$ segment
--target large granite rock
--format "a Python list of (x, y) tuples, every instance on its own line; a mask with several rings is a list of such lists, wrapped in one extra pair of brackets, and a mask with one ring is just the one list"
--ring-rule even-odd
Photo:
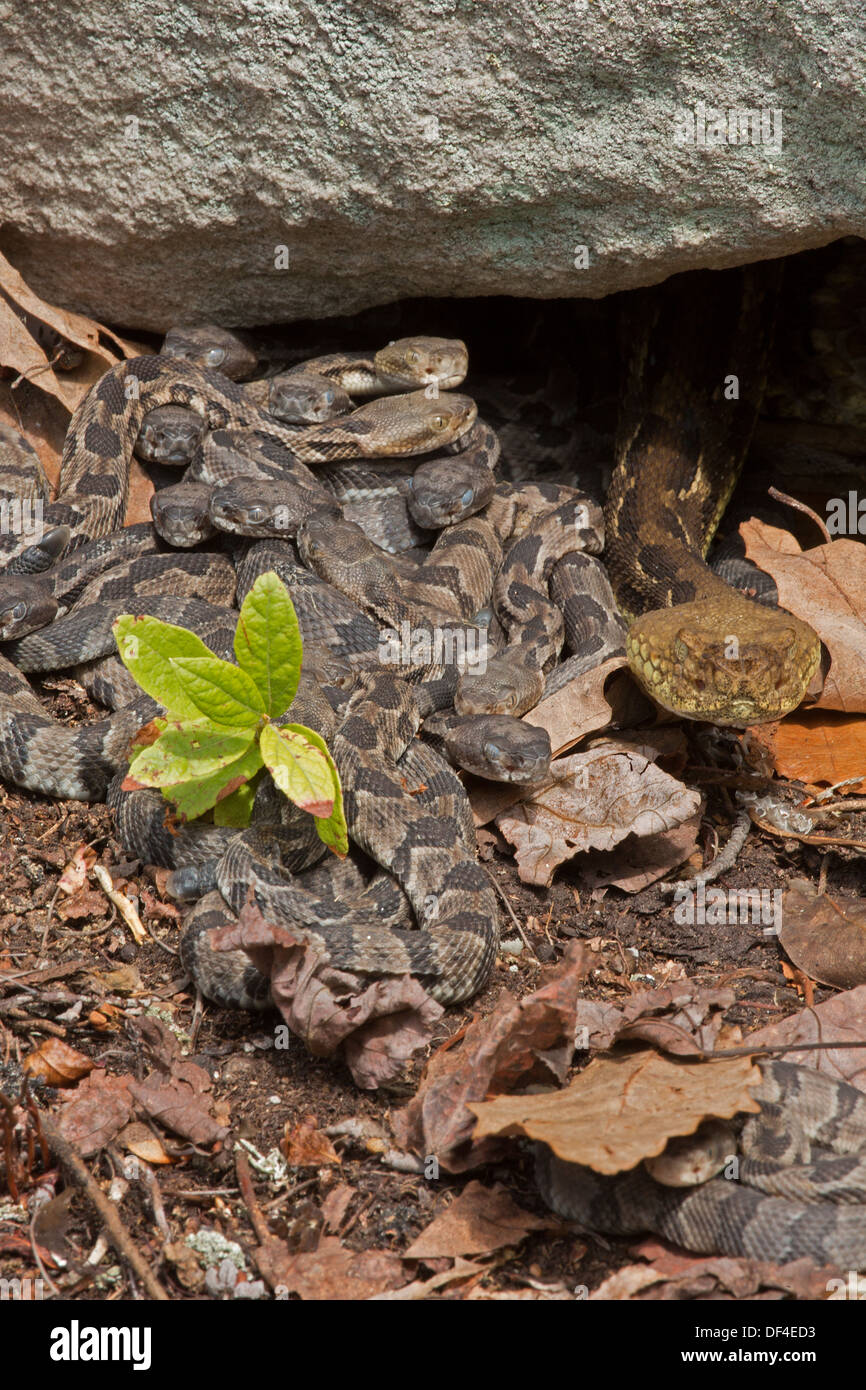
[(221, 0), (221, 4), (45, 0), (31, 7), (0, 0), (3, 64), (0, 92), (0, 245), (38, 292), (52, 300), (131, 327), (163, 329), (173, 321), (208, 318), (245, 325), (338, 313), (413, 295), (599, 296), (697, 266), (719, 266), (791, 252), (866, 229), (866, 14), (862, 0), (743, 0), (732, 9), (713, 0), (496, 0)]

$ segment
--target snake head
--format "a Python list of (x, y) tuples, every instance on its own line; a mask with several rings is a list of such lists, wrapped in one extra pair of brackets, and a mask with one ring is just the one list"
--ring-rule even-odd
[(466, 770), (490, 780), (526, 785), (536, 784), (544, 780), (550, 772), (551, 748), (549, 735), (546, 730), (525, 723), (520, 719), (507, 715), (483, 715), (460, 720), (445, 736), (445, 745), (450, 758)]
[(192, 327), (180, 326), (172, 328), (165, 337), (160, 355), (183, 359), (200, 368), (219, 371), (233, 380), (242, 380), (252, 374), (257, 366), (258, 358), (241, 335), (217, 325), (210, 324)]
[(463, 383), (468, 367), (468, 354), (465, 342), (422, 335), (393, 341), (375, 355), (376, 373), (382, 381), (394, 389), (409, 389), (413, 386), (435, 385), (441, 390), (451, 390)]
[(34, 576), (7, 575), (0, 577), (0, 640), (4, 641), (20, 637), (46, 626), (56, 615), (59, 607), (57, 598)]
[(629, 664), (640, 685), (660, 706), (682, 717), (738, 727), (778, 720), (801, 704), (820, 659), (820, 641), (810, 627), (792, 615), (726, 595), (645, 614), (632, 625), (627, 640)]
[(488, 659), (482, 673), (476, 674), (467, 673), (460, 678), (454, 701), (455, 708), (460, 715), (506, 715), (517, 716), (532, 708), (540, 698), (544, 688), (544, 678), (541, 672), (523, 665), (506, 652)]

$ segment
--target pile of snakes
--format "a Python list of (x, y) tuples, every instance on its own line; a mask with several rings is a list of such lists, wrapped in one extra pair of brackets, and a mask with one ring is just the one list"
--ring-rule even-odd
[[(499, 946), (498, 910), (491, 881), (477, 860), (472, 815), (459, 770), (494, 780), (541, 786), (551, 769), (549, 736), (519, 718), (543, 698), (615, 654), (626, 654), (634, 679), (657, 704), (685, 717), (738, 726), (776, 718), (800, 702), (821, 654), (815, 633), (788, 613), (744, 598), (703, 561), (745, 456), (766, 370), (773, 271), (750, 267), (681, 293), (676, 284), (634, 301), (614, 472), (605, 507), (578, 487), (536, 478), (503, 481), (499, 440), (463, 387), (470, 362), (463, 342), (422, 336), (399, 340), (373, 352), (332, 353), (273, 370), (244, 335), (213, 327), (171, 330), (159, 354), (129, 358), (108, 370), (76, 408), (65, 439), (58, 492), (52, 501), (34, 451), (13, 430), (0, 430), (0, 487), (8, 507), (40, 505), (42, 533), (0, 535), (0, 778), (47, 796), (108, 801), (125, 851), (169, 871), (174, 896), (193, 902), (182, 931), (181, 958), (202, 993), (221, 1004), (258, 1010), (269, 1004), (268, 983), (244, 953), (213, 950), (209, 935), (253, 898), (268, 921), (287, 927), (334, 967), (372, 978), (410, 973), (442, 1005), (465, 1001), (485, 985)], [(152, 615), (194, 630), (215, 654), (230, 661), (238, 608), (258, 577), (273, 571), (286, 584), (305, 644), (301, 682), (289, 716), (324, 736), (340, 774), (351, 852), (342, 862), (326, 854), (311, 822), (262, 778), (247, 830), (192, 823), (168, 828), (161, 795), (123, 787), (132, 735), (160, 711), (118, 661), (111, 625), (122, 612)], [(713, 1184), (684, 1196), (655, 1198), (633, 1175), (601, 1181), (545, 1155), (538, 1161), (540, 1190), (561, 1214), (613, 1233), (654, 1228), (698, 1249), (866, 1260), (866, 1207), (834, 1204), (864, 1201), (861, 1159), (813, 1162), (811, 1195), (739, 1191), (746, 1208)], [(816, 1121), (819, 1144), (862, 1152), (866, 1125), (860, 1093), (780, 1064), (766, 1069), (764, 1103)], [(26, 677), (70, 671), (110, 714), (75, 729), (52, 719)], [(124, 526), (132, 457), (183, 470), (182, 481), (154, 492), (151, 522)], [(733, 405), (720, 399), (725, 376), (738, 368), (754, 389)], [(740, 633), (739, 659), (730, 660), (730, 632)], [(705, 339), (709, 313), (719, 331)]]

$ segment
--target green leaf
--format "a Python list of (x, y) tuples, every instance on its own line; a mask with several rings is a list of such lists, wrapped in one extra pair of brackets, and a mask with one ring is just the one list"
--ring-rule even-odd
[(332, 814), (334, 802), (334, 783), (330, 766), (319, 750), (306, 735), (309, 731), (296, 727), (286, 726), (279, 728), (267, 724), (261, 734), (260, 744), (262, 756), (279, 790), (302, 809), (315, 816), (327, 817)]
[(209, 654), (203, 657), (181, 657), (173, 659), (173, 667), (184, 695), (196, 708), (197, 715), (235, 730), (246, 727), (253, 728), (265, 712), (264, 701), (251, 676), (233, 665)]
[(250, 729), (231, 730), (214, 725), (207, 721), (169, 724), (156, 741), (134, 756), (129, 773), (145, 786), (164, 786), (209, 777), (237, 760), (250, 747), (253, 737)]
[(199, 637), (185, 629), (148, 616), (138, 617), (124, 613), (114, 622), (113, 629), (121, 659), (140, 687), (175, 716), (184, 719), (199, 719), (202, 712), (188, 695), (178, 676), (174, 663), (176, 658), (206, 658), (212, 655)]
[(161, 787), (163, 796), (176, 805), (179, 814), (186, 819), (192, 819), (215, 807), (219, 802), (229, 799), (258, 772), (262, 765), (258, 744), (255, 740), (241, 757), (210, 776), (193, 781), (188, 781)]
[(264, 699), (267, 713), (272, 717), (278, 717), (291, 705), (298, 687), (302, 657), (302, 642), (295, 610), (285, 586), (273, 571), (260, 575), (247, 595), (241, 609), (234, 640), (234, 651), (240, 667), (251, 677)]
[(277, 786), (295, 803), (315, 817), (317, 832), (324, 843), (341, 856), (348, 852), (348, 838), (338, 772), (324, 741), (318, 733), (300, 724), (287, 724), (277, 729), (270, 725), (261, 733), (262, 755)]
[(213, 820), (215, 825), (241, 829), (249, 825), (255, 796), (255, 778), (241, 786), (229, 796), (218, 801), (214, 808)]

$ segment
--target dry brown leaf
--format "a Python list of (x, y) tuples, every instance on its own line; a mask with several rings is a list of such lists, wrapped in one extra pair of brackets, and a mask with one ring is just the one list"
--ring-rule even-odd
[[(146, 347), (120, 338), (104, 326), (84, 316), (53, 307), (34, 293), (10, 263), (0, 254), (0, 377), (5, 369), (12, 379), (3, 381), (0, 396), (0, 419), (19, 430), (36, 450), (52, 488), (57, 488), (61, 453), (70, 415), (91, 387), (115, 362), (150, 351)], [(21, 312), (50, 327), (84, 351), (83, 361), (72, 370), (54, 370), (48, 356), (34, 337), (29, 324), (22, 320)], [(151, 520), (145, 498), (132, 495), (138, 506), (128, 510), (127, 524), (134, 520)], [(145, 476), (133, 460), (132, 485)]]
[(159, 1139), (148, 1126), (140, 1122), (134, 1122), (125, 1126), (117, 1138), (118, 1145), (134, 1156), (150, 1164), (161, 1165), (172, 1164), (175, 1160), (167, 1154)]
[(42, 1077), (50, 1085), (59, 1087), (70, 1086), (92, 1071), (95, 1065), (93, 1061), (59, 1039), (49, 1037), (24, 1059), (22, 1066), (24, 1071), (32, 1077)]
[(328, 1136), (318, 1129), (315, 1115), (310, 1114), (294, 1125), (287, 1123), (285, 1127), (284, 1138), (280, 1146), (289, 1166), (312, 1166), (316, 1167), (333, 1164), (339, 1165), (342, 1161)]
[(365, 1300), (386, 1290), (398, 1289), (407, 1282), (400, 1257), (389, 1252), (373, 1250), (359, 1253), (346, 1249), (336, 1237), (325, 1236), (315, 1251), (287, 1255), (278, 1268), (271, 1268), (265, 1278), (273, 1279), (287, 1291), (297, 1293), (303, 1300)]
[(830, 651), (831, 665), (816, 707), (851, 713), (866, 713), (866, 546), (860, 541), (840, 538), (802, 552), (791, 534), (753, 519), (740, 527), (749, 559), (773, 577), (779, 591), (779, 605), (812, 626)]
[(330, 1190), (323, 1199), (321, 1206), (321, 1212), (325, 1230), (331, 1233), (336, 1233), (343, 1221), (356, 1194), (356, 1190), (347, 1183), (338, 1183), (338, 1185)]
[(490, 1092), (514, 1090), (516, 1086), (564, 1078), (574, 1049), (575, 1020), (580, 983), (594, 963), (582, 943), (570, 943), (561, 962), (543, 973), (540, 989), (519, 1001), (504, 991), (491, 1014), (470, 1024), (458, 1044), (441, 1049), (430, 1059), (420, 1089), (406, 1107), (392, 1116), (392, 1127), (400, 1147), (424, 1155), (433, 1154), (447, 1171), (458, 1172), (481, 1164), (497, 1146), (487, 1144), (467, 1145), (475, 1122), (466, 1101), (483, 1099)]
[(66, 866), (58, 881), (58, 890), (67, 895), (71, 895), (80, 891), (85, 885), (88, 872), (96, 861), (96, 853), (90, 846), (84, 845), (77, 848), (72, 858)]
[(468, 1105), (479, 1119), (475, 1138), (521, 1135), (546, 1143), (558, 1157), (608, 1175), (633, 1168), (641, 1159), (659, 1154), (672, 1136), (692, 1134), (705, 1118), (729, 1118), (742, 1111), (754, 1113), (760, 1109), (748, 1090), (760, 1082), (760, 1073), (747, 1057), (700, 1063), (675, 1062), (649, 1051), (595, 1060), (562, 1092), (508, 1097)]
[(146, 1017), (136, 1020), (137, 1030), (155, 1067), (143, 1081), (130, 1080), (129, 1091), (139, 1112), (158, 1120), (167, 1128), (196, 1144), (213, 1144), (224, 1138), (227, 1130), (210, 1114), (212, 1082), (207, 1072), (195, 1063), (181, 1056), (179, 1043), (170, 1029), (158, 1019)]
[(132, 1116), (133, 1103), (129, 1088), (134, 1078), (127, 1076), (116, 1076), (97, 1071), (84, 1078), (61, 1111), (58, 1121), (59, 1132), (85, 1157), (92, 1155), (112, 1141)]
[(612, 886), (629, 893), (637, 893), (654, 882), (665, 878), (691, 857), (697, 847), (702, 814), (698, 813), (680, 825), (660, 834), (628, 839), (609, 852), (593, 851), (581, 866), (581, 884), (590, 889)]
[(621, 748), (615, 740), (604, 740), (588, 750), (562, 759), (553, 766), (558, 781), (496, 818), (496, 826), (516, 848), (515, 856), (521, 880), (539, 886), (549, 886), (556, 868), (576, 854), (592, 849), (608, 851), (629, 835), (640, 837), (659, 834), (696, 817), (701, 805), (700, 793), (685, 787), (639, 752)]
[(57, 904), (56, 911), (59, 918), (64, 921), (82, 920), (88, 918), (99, 918), (105, 916), (109, 909), (109, 905), (103, 894), (93, 889), (84, 888), (65, 899), (61, 899)]
[(684, 978), (654, 989), (638, 991), (620, 1007), (584, 998), (578, 1001), (576, 1017), (576, 1037), (581, 1048), (596, 1051), (606, 1051), (617, 1041), (642, 1039), (660, 1049), (681, 1056), (697, 1056), (711, 1047), (721, 1024), (723, 1011), (736, 1001), (731, 989), (706, 987), (693, 980)]
[(818, 1267), (809, 1259), (778, 1266), (749, 1259), (718, 1256), (691, 1256), (671, 1249), (650, 1238), (631, 1252), (642, 1256), (651, 1263), (626, 1266), (604, 1281), (590, 1296), (590, 1301), (628, 1300), (633, 1299), (659, 1301), (714, 1298), (749, 1299), (760, 1295), (760, 1290), (774, 1290), (778, 1299), (789, 1293), (800, 1299), (825, 1299), (828, 1280), (839, 1272), (832, 1266)]
[[(119, 338), (103, 326), (84, 316), (59, 309), (47, 303), (34, 293), (6, 258), (0, 255), (0, 289), (22, 310), (49, 326), (86, 353), (81, 366), (70, 372), (54, 372), (48, 357), (5, 297), (0, 294), (0, 364), (10, 368), (59, 400), (71, 413), (94, 382), (119, 359), (137, 355), (142, 349)], [(115, 355), (100, 342), (100, 336), (113, 342), (119, 350)]]
[(844, 790), (849, 795), (866, 792), (866, 719), (858, 715), (844, 715), (830, 711), (816, 712), (804, 711), (789, 716), (780, 723), (750, 728), (749, 736), (768, 751), (771, 770), (782, 778), (801, 781), (811, 785), (835, 785), (862, 776), (860, 783), (851, 782)]
[(813, 1052), (805, 1051), (790, 1055), (786, 1060), (812, 1067), (835, 1080), (845, 1081), (866, 1093), (866, 1048), (827, 1047), (826, 1044), (852, 1042), (861, 1043), (866, 1036), (866, 985), (861, 985), (814, 1007), (804, 1006), (799, 1012), (750, 1034), (744, 1040), (747, 1046), (782, 1047), (798, 1043), (815, 1043), (823, 1045)]
[(340, 1050), (358, 1086), (371, 1090), (400, 1073), (410, 1055), (428, 1044), (443, 1010), (410, 975), (371, 980), (333, 969), (311, 948), (297, 941), (288, 930), (268, 923), (252, 902), (245, 905), (236, 922), (211, 934), (212, 943), (222, 949), (245, 949), (258, 969), (270, 979), (273, 1000), (291, 1031), (301, 1038), (314, 1056), (332, 1056)]
[(796, 966), (814, 980), (843, 989), (849, 989), (866, 982), (866, 902), (861, 899), (846, 902), (838, 901), (826, 894), (819, 895), (809, 880), (792, 880), (782, 899), (782, 925), (779, 938), (781, 944)]
[(27, 284), (6, 258), (0, 255), (0, 286), (24, 310), (47, 324), (62, 336), (83, 349), (103, 356), (109, 366), (112, 361), (112, 354), (99, 343), (100, 335), (108, 339), (120, 349), (116, 356), (135, 357), (145, 350), (142, 345), (120, 337), (110, 329), (83, 315), (58, 308), (41, 299)]
[(428, 1295), (449, 1284), (459, 1283), (469, 1280), (471, 1288), (479, 1276), (488, 1272), (489, 1266), (458, 1257), (451, 1268), (437, 1273), (427, 1280), (415, 1280), (395, 1290), (373, 1295), (369, 1301), (420, 1301), (426, 1299)]
[(488, 1253), (506, 1246), (517, 1246), (530, 1231), (559, 1227), (558, 1220), (533, 1215), (517, 1206), (504, 1186), (497, 1184), (490, 1188), (477, 1181), (471, 1181), (443, 1213), (435, 1218), (413, 1242), (403, 1257), (409, 1259), (424, 1259)]

